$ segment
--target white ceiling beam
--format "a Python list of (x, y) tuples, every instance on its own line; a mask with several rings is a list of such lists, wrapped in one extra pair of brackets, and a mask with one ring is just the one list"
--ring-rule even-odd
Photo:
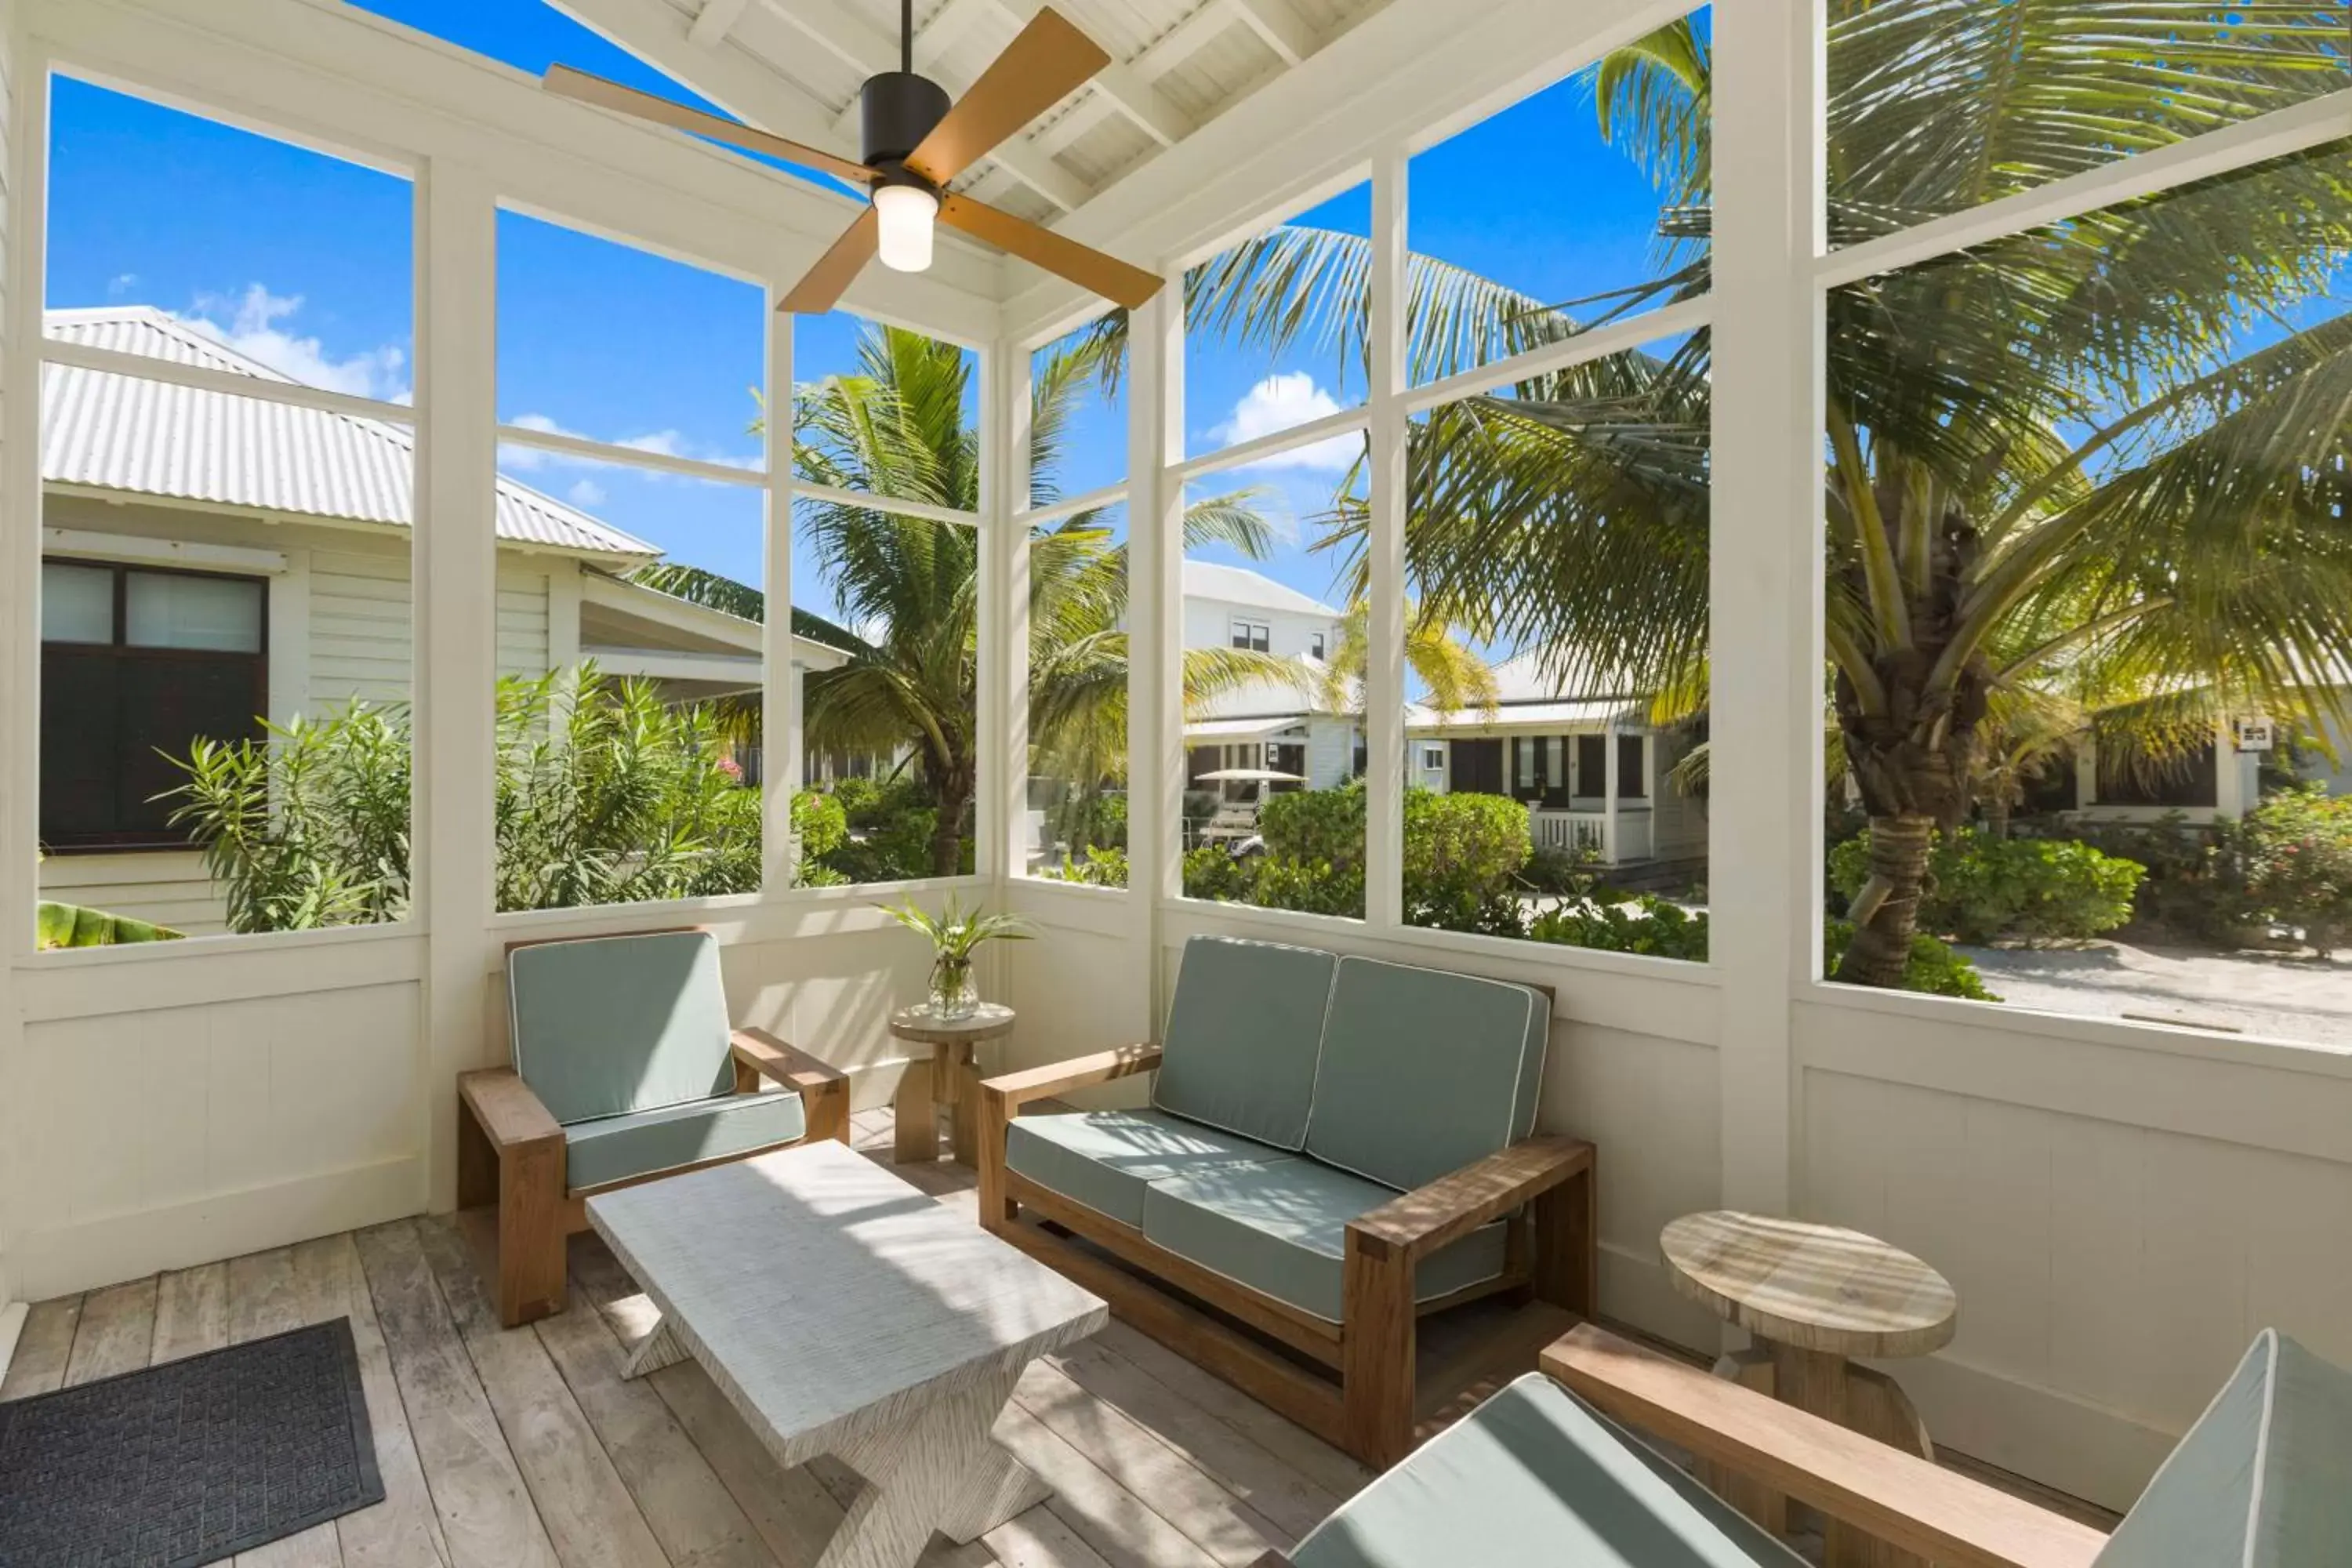
[[(1143, 71), (1115, 59), (1091, 79), (1094, 91), (1163, 147), (1172, 145), (1198, 128), (1192, 119), (1150, 84)], [(989, 0), (998, 13), (1017, 29), (1027, 26), (1044, 6), (1041, 0)]]
[[(771, 0), (770, 9), (816, 43), (867, 76), (898, 69), (900, 60), (899, 42), (831, 0)], [(1051, 155), (1017, 139), (997, 147), (989, 156), (1065, 211), (1076, 209), (1093, 194), (1088, 185), (1053, 162)], [(856, 142), (860, 122), (860, 102), (855, 98), (830, 127), (836, 137)], [(971, 83), (942, 76), (940, 83), (958, 97)], [(918, 68), (925, 64), (921, 47), (925, 33), (918, 32)]]
[(1290, 67), (1297, 66), (1317, 50), (1317, 41), (1312, 32), (1287, 0), (1223, 0), (1234, 14)]
[(688, 32), (688, 40), (698, 47), (710, 50), (725, 40), (748, 7), (749, 0), (705, 0)]
[[(1125, 68), (1147, 82), (1158, 80), (1205, 46), (1236, 19), (1230, 0), (1213, 0), (1152, 42)], [(1049, 152), (1057, 152), (1074, 143), (1114, 110), (1108, 100), (1089, 97), (1074, 105), (1069, 111), (1037, 133), (1035, 142)]]
[(854, 161), (862, 156), (855, 140), (838, 134), (823, 105), (789, 85), (772, 70), (739, 50), (700, 47), (691, 41), (689, 25), (666, 4), (646, 5), (644, 0), (551, 0), (554, 6), (747, 123)]

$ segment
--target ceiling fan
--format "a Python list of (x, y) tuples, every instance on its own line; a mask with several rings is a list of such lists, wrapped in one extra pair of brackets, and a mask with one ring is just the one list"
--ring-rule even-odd
[(871, 258), (904, 272), (924, 272), (932, 261), (934, 222), (942, 222), (1132, 310), (1157, 294), (1162, 279), (948, 187), (952, 180), (1108, 65), (1110, 58), (1091, 38), (1050, 7), (1042, 8), (959, 102), (912, 67), (912, 0), (901, 0), (900, 69), (871, 76), (862, 87), (863, 162), (855, 162), (561, 65), (549, 68), (543, 85), (558, 94), (811, 167), (869, 189), (869, 206), (784, 299), (780, 309), (800, 313), (828, 312)]

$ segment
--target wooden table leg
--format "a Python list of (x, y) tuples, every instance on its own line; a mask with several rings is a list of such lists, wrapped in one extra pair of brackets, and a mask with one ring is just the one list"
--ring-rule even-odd
[[(1853, 1367), (1842, 1356), (1762, 1340), (1771, 1360), (1777, 1398), (1884, 1442), (1908, 1426), (1909, 1437), (1893, 1436), (1894, 1446), (1916, 1452), (1926, 1441), (1916, 1410), (1889, 1378), (1865, 1368)], [(1896, 1550), (1837, 1520), (1822, 1518), (1825, 1568), (1927, 1568), (1920, 1558)]]
[[(1788, 1534), (1788, 1509), (1785, 1496), (1751, 1478), (1743, 1476), (1717, 1465), (1702, 1461), (1695, 1472), (1702, 1485), (1777, 1538)], [(1712, 1368), (1714, 1375), (1771, 1397), (1777, 1397), (1772, 1359), (1760, 1342), (1747, 1350), (1721, 1356)]]
[[(1872, 1368), (1856, 1365), (1849, 1368), (1845, 1424), (1857, 1432), (1932, 1463), (1935, 1452), (1923, 1421), (1911, 1401), (1893, 1378)], [(1864, 1551), (1854, 1560), (1874, 1568), (1927, 1568), (1926, 1560), (1880, 1541), (1866, 1539)]]
[(970, 1169), (977, 1166), (980, 1148), (979, 1123), (980, 1093), (976, 1043), (967, 1042), (952, 1049), (952, 1060), (940, 1068), (946, 1098), (950, 1105), (952, 1146), (954, 1162)]
[(927, 1054), (911, 1058), (906, 1065), (895, 1093), (894, 1162), (900, 1163), (935, 1162), (940, 1154), (935, 1104), (935, 1047), (923, 1047)]

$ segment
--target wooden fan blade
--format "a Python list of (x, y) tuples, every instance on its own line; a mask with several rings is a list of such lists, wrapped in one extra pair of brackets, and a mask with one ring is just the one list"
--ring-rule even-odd
[(1108, 66), (1110, 57), (1081, 30), (1048, 6), (1039, 12), (906, 160), (907, 168), (932, 184), (944, 185)]
[(778, 310), (799, 314), (822, 314), (831, 310), (860, 272), (878, 251), (879, 233), (877, 214), (870, 207), (836, 241), (782, 301)]
[(1130, 309), (1139, 308), (1154, 297), (1163, 285), (1163, 279), (991, 205), (958, 194), (942, 196), (940, 218), (947, 224)]
[(543, 79), (544, 89), (562, 96), (718, 141), (745, 150), (776, 157), (863, 184), (870, 184), (877, 174), (872, 168), (837, 155), (784, 139), (561, 64), (550, 67)]

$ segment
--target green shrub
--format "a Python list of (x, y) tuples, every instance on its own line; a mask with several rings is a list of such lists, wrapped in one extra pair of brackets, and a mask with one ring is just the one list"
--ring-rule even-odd
[(1577, 900), (1539, 914), (1528, 923), (1526, 935), (1533, 941), (1604, 951), (1704, 962), (1708, 952), (1708, 922), (1706, 914), (1692, 912), (1654, 895), (1641, 895), (1624, 903)]
[[(2109, 856), (2077, 839), (1992, 839), (1965, 826), (1950, 836), (1938, 836), (1930, 855), (1928, 885), (1918, 912), (1919, 928), (1978, 945), (2001, 938), (2033, 942), (2085, 939), (2128, 921), (2144, 868), (2138, 862)], [(1868, 837), (1864, 833), (1835, 846), (1829, 859), (1829, 886), (1850, 901), (1868, 879)]]
[(1189, 898), (1223, 901), (1244, 901), (1249, 899), (1255, 886), (1255, 861), (1236, 860), (1223, 846), (1212, 844), (1197, 847), (1184, 854), (1181, 868), (1183, 894)]
[(2225, 839), (2226, 852), (2236, 861), (2249, 913), (2258, 919), (2296, 928), (2323, 958), (2352, 940), (2352, 800), (2331, 797), (2321, 785), (2307, 785), (2273, 795), (2229, 830)]
[(1045, 868), (1038, 873), (1041, 879), (1095, 886), (1124, 888), (1129, 884), (1129, 856), (1124, 848), (1087, 847), (1084, 859)]
[[(1903, 980), (1904, 990), (1985, 1002), (2000, 1002), (2001, 998), (1986, 988), (1972, 962), (1937, 938), (1923, 931), (1914, 932)], [(1834, 973), (1854, 934), (1853, 922), (1831, 919), (1824, 928), (1824, 973)]]
[(1476, 793), (1442, 794), (1413, 786), (1403, 797), (1403, 895), (1407, 922), (1443, 929), (1512, 933), (1521, 921), (1516, 892), (1518, 873), (1531, 858), (1532, 844), (1528, 808), (1518, 801)]
[(2083, 823), (2071, 829), (2084, 842), (2104, 853), (2140, 863), (2146, 870), (2134, 899), (2133, 921), (2155, 928), (2157, 933), (2220, 947), (2243, 946), (2251, 921), (2242, 869), (2228, 823), (2217, 827), (2189, 823), (2183, 813), (2173, 811), (2152, 823)]
[[(503, 679), (497, 686), (493, 892), (500, 910), (645, 901), (757, 890), (761, 882), (761, 795), (742, 786), (716, 713), (706, 705), (670, 705), (646, 682), (605, 679), (584, 665), (574, 679)], [(381, 708), (357, 703), (325, 719), (270, 728), (261, 742), (195, 742), (179, 764), (188, 779), (174, 791), (174, 824), (190, 831), (221, 889), (234, 931), (311, 929), (401, 919), (409, 906), (412, 721), (404, 704)], [(841, 802), (805, 793), (794, 798), (793, 821), (804, 845), (803, 881), (813, 886), (842, 879), (818, 857), (845, 849), (848, 826)]]
[(1302, 789), (1272, 795), (1261, 808), (1259, 823), (1268, 859), (1353, 868), (1360, 876), (1365, 850), (1366, 790), (1360, 780), (1336, 789)]

